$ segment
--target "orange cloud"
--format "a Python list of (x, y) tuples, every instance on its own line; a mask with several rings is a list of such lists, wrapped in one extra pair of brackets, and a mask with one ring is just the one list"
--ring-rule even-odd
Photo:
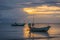
[(59, 13), (60, 15), (60, 12), (58, 11), (57, 13), (57, 9), (58, 10), (60, 10), (60, 7), (55, 6), (51, 6), (43, 5), (42, 6), (32, 7), (27, 8), (23, 8), (24, 12), (27, 12), (27, 14), (52, 14)]

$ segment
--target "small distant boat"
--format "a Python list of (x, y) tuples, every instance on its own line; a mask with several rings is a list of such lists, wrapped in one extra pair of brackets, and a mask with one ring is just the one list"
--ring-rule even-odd
[(15, 23), (10, 26), (24, 26), (25, 24), (26, 23), (17, 24), (19, 23)]
[(51, 26), (49, 26), (41, 28), (29, 27), (31, 32), (47, 32)]

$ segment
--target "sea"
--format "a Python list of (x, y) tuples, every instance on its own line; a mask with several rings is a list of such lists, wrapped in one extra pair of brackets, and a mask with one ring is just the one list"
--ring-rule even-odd
[[(60, 23), (49, 23), (49, 24), (51, 27), (48, 31), (49, 32), (30, 32), (28, 26), (29, 28), (28, 24), (26, 24), (23, 26), (11, 26), (11, 23), (0, 23), (0, 40), (60, 40)], [(46, 27), (48, 24), (48, 23), (38, 23), (40, 24), (35, 24), (34, 28), (35, 27), (39, 27), (38, 28), (42, 27)]]

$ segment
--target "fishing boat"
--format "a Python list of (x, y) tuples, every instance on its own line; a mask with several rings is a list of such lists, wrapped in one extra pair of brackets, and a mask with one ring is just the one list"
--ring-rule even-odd
[(40, 28), (31, 27), (29, 26), (31, 32), (47, 32), (51, 26), (44, 27)]
[(50, 28), (52, 26), (49, 25), (45, 27), (45, 26), (41, 28), (37, 28), (33, 26), (37, 23), (34, 23), (34, 14), (33, 17), (33, 22), (27, 25), (31, 25), (29, 26), (30, 32), (47, 32)]
[(24, 26), (26, 24), (24, 23), (19, 23), (21, 24), (15, 23), (10, 25), (13, 26)]

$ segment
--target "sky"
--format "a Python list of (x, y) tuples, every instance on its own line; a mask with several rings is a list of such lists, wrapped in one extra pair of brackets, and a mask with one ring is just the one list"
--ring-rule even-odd
[[(37, 23), (60, 23), (60, 0), (0, 0), (0, 22), (18, 22), (21, 23), (26, 21), (29, 22), (33, 22), (33, 14), (34, 16), (34, 22)], [(9, 21), (7, 21), (7, 20), (8, 20)]]

